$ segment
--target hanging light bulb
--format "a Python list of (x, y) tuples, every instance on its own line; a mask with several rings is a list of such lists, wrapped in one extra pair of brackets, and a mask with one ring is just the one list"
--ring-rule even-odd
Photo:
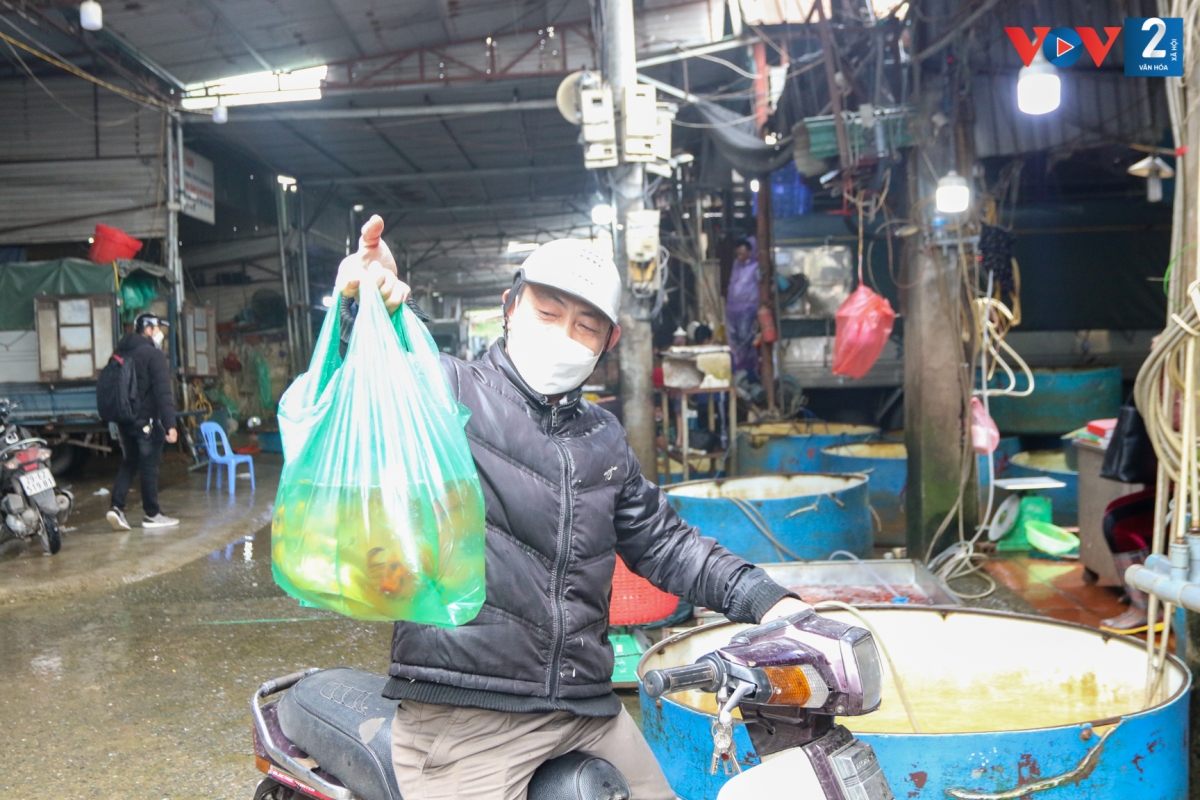
[(80, 22), (82, 28), (91, 31), (98, 31), (102, 29), (103, 25), (103, 18), (102, 9), (100, 3), (95, 0), (84, 0), (80, 4), (79, 8)]
[(760, 189), (760, 183), (758, 179), (751, 179), (749, 186), (751, 192), (757, 194)]
[(220, 104), (213, 107), (212, 112), (212, 119), (215, 124), (224, 124), (228, 122), (228, 108), (225, 106)]
[(1174, 170), (1164, 161), (1156, 155), (1151, 155), (1130, 166), (1127, 171), (1130, 175), (1147, 178), (1147, 201), (1152, 202), (1159, 202), (1163, 199), (1162, 180), (1174, 177)]
[(1054, 66), (1049, 63), (1040, 47), (1038, 48), (1029, 66), (1021, 68), (1018, 74), (1017, 93), (1018, 108), (1023, 112), (1032, 115), (1046, 114), (1058, 108), (1061, 101), (1061, 80)]
[(593, 206), (591, 210), (591, 219), (593, 223), (598, 226), (607, 226), (611, 225), (615, 218), (615, 210), (612, 205), (604, 203), (600, 203)]
[(966, 179), (952, 170), (947, 175), (939, 179), (936, 191), (936, 206), (938, 211), (942, 213), (960, 213), (967, 210), (970, 204), (970, 189)]

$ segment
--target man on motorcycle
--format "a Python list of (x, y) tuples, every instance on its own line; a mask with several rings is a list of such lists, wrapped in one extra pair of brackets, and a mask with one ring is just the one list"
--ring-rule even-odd
[[(758, 569), (679, 519), (659, 488), (644, 478), (621, 426), (612, 415), (581, 398), (581, 388), (602, 355), (619, 341), (620, 279), (613, 261), (579, 240), (557, 240), (531, 253), (504, 296), (505, 334), (480, 361), (466, 362), (444, 355), (443, 371), (458, 400), (472, 412), (466, 431), (484, 492), (487, 526), (485, 604), (475, 620), (451, 630), (404, 622), (395, 625), (386, 697), (401, 701), (392, 724), (392, 757), (398, 785), (406, 800), (447, 797), (510, 800), (524, 798), (531, 775), (545, 760), (576, 750), (606, 758), (626, 775), (636, 800), (670, 800), (675, 797), (646, 742), (610, 687), (614, 656), (607, 638), (608, 610), (615, 557), (659, 588), (725, 614), (730, 620), (755, 623), (808, 608)], [(410, 298), (382, 236), (383, 220), (375, 215), (364, 225), (359, 251), (343, 260), (338, 272), (343, 341), (348, 341), (356, 312), (354, 300), (363, 281), (377, 284), (390, 312)]]

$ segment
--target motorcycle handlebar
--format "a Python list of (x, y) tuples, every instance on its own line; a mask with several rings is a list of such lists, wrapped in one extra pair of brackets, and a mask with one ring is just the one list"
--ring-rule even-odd
[(650, 697), (657, 698), (664, 694), (693, 689), (710, 692), (717, 691), (721, 682), (721, 672), (713, 661), (705, 658), (693, 664), (653, 670), (646, 673), (643, 679), (644, 688)]

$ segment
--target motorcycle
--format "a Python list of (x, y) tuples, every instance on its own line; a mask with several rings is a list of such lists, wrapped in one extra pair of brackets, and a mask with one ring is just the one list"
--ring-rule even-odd
[[(879, 709), (883, 678), (880, 655), (871, 632), (806, 611), (736, 634), (727, 646), (699, 658), (694, 664), (648, 671), (642, 681), (650, 698), (690, 689), (717, 694), (719, 713), (713, 724), (714, 749), (711, 772), (721, 768), (733, 777), (722, 787), (717, 800), (757, 800), (774, 797), (797, 797), (830, 800), (895, 800), (872, 748), (834, 720), (835, 716), (861, 716)], [(733, 710), (738, 709), (761, 764), (741, 772), (732, 735)]]
[[(879, 708), (883, 671), (874, 639), (868, 631), (806, 611), (740, 632), (725, 646), (688, 665), (646, 672), (642, 683), (651, 698), (687, 689), (716, 693), (720, 710), (713, 725), (714, 751), (712, 767), (735, 775), (722, 789), (718, 800), (760, 800), (772, 797), (801, 797), (812, 800), (894, 800), (872, 748), (833, 720), (835, 716), (865, 715)], [(254, 796), (255, 800), (401, 800), (391, 763), (390, 728), (396, 703), (380, 696), (387, 678), (344, 668), (298, 672), (262, 684), (251, 698), (256, 765), (265, 775)], [(630, 800), (628, 782), (610, 762), (581, 753), (571, 753), (544, 763), (529, 786), (528, 800)], [(742, 773), (732, 738), (733, 712), (739, 709), (758, 754), (772, 757)]]
[(11, 421), (12, 412), (16, 405), (7, 398), (0, 398), (0, 559), (11, 558), (21, 554), (35, 536), (39, 539), (45, 555), (55, 555), (61, 548), (61, 526), (65, 524), (73, 505), (73, 494), (59, 487), (49, 467), (52, 452), (44, 439), (33, 437), (30, 432)]

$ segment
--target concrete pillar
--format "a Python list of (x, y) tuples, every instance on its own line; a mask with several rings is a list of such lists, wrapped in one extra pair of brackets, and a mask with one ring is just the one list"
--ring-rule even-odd
[[(611, 171), (616, 217), (614, 228), (614, 255), (625, 287), (620, 318), (622, 333), (618, 346), (623, 423), (630, 443), (647, 479), (656, 480), (655, 433), (652, 372), (653, 368), (652, 332), (646, 302), (633, 297), (629, 290), (628, 262), (625, 246), (625, 222), (629, 212), (643, 209), (644, 168), (642, 164), (625, 164)], [(611, 85), (617, 114), (618, 148), (623, 150), (623, 126), (620, 113), (625, 88), (636, 85), (636, 46), (632, 0), (603, 0), (605, 7), (603, 41), (605, 78)]]
[[(977, 514), (976, 492), (971, 478), (974, 462), (973, 450), (964, 451), (966, 399), (971, 382), (963, 333), (966, 327), (961, 265), (953, 248), (946, 255), (919, 235), (911, 237), (905, 244), (907, 290), (903, 289), (904, 337), (905, 438), (908, 456), (908, 473), (906, 493), (907, 543), (910, 558), (924, 559), (934, 535), (962, 496), (962, 523), (968, 537), (974, 534)], [(907, 159), (911, 208), (934, 193), (936, 184), (925, 159), (944, 172), (951, 168), (947, 130), (941, 136), (927, 135)], [(958, 521), (953, 518), (939, 542), (939, 550), (957, 538)], [(932, 202), (920, 206), (932, 216)], [(968, 482), (963, 485), (964, 469)]]

